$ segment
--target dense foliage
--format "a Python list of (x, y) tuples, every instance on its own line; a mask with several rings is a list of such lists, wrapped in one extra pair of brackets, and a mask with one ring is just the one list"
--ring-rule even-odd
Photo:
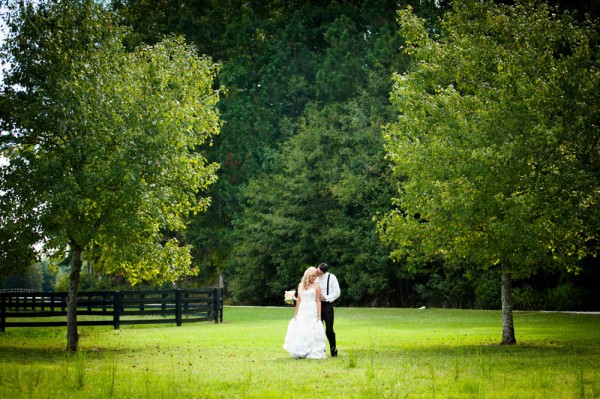
[[(186, 235), (194, 247), (195, 259), (207, 275), (217, 272), (225, 275), (231, 293), (236, 301), (247, 303), (281, 303), (283, 290), (296, 285), (301, 272), (307, 265), (328, 261), (346, 288), (342, 301), (346, 303), (407, 305), (409, 288), (401, 280), (403, 271), (393, 266), (388, 256), (389, 252), (378, 239), (374, 219), (378, 213), (388, 211), (392, 188), (384, 158), (380, 127), (393, 119), (394, 112), (388, 103), (392, 71), (405, 69), (407, 57), (399, 49), (402, 44), (395, 23), (396, 1), (356, 1), (248, 2), (231, 0), (212, 3), (165, 2), (160, 12), (141, 1), (124, 1), (117, 4), (126, 23), (136, 28), (140, 40), (153, 41), (162, 33), (180, 32), (224, 65), (218, 79), (227, 91), (220, 104), (225, 123), (212, 155), (222, 166), (219, 180), (211, 190), (212, 205), (207, 214), (197, 218)], [(423, 16), (440, 12), (433, 3), (414, 1)], [(201, 24), (209, 21), (212, 29), (204, 29)]]
[[(410, 267), (405, 258), (390, 259), (392, 247), (380, 240), (375, 223), (393, 208), (391, 198), (397, 195), (398, 176), (393, 176), (385, 153), (381, 127), (398, 119), (399, 108), (389, 102), (393, 72), (404, 73), (415, 60), (402, 50), (407, 45), (398, 33), (397, 11), (411, 5), (415, 14), (423, 18), (427, 35), (440, 34), (439, 18), (451, 8), (448, 1), (332, 0), (257, 1), (237, 0), (111, 0), (121, 24), (131, 29), (123, 41), (130, 52), (138, 46), (159, 44), (165, 35), (181, 35), (198, 50), (222, 64), (214, 85), (222, 94), (218, 105), (224, 124), (212, 147), (204, 149), (209, 162), (219, 163), (218, 180), (197, 198), (212, 198), (206, 213), (194, 214), (186, 231), (175, 236), (189, 246), (196, 277), (177, 280), (180, 285), (218, 284), (219, 276), (224, 277), (230, 302), (257, 304), (283, 304), (283, 291), (296, 285), (304, 267), (327, 260), (344, 288), (340, 304), (386, 306), (439, 306), (496, 308), (500, 307), (499, 274), (495, 269), (476, 274), (479, 262), (452, 264), (441, 258), (421, 262), (417, 267)], [(598, 302), (595, 287), (585, 283), (599, 278), (583, 269), (580, 275), (546, 268), (515, 283), (514, 302), (516, 308), (548, 306), (588, 307)], [(597, 6), (583, 2), (552, 1), (572, 10), (589, 11), (598, 16)], [(5, 256), (12, 259), (18, 252), (24, 262), (26, 245)], [(8, 239), (26, 231), (1, 231)], [(587, 259), (572, 266), (593, 265), (593, 260)], [(33, 242), (38, 238), (24, 236), (18, 242)], [(105, 287), (106, 278), (97, 279), (97, 287)], [(567, 305), (566, 297), (580, 298)], [(574, 18), (582, 22), (585, 18), (582, 12)], [(127, 283), (113, 274), (114, 282)]]
[[(22, 232), (35, 240), (24, 241), (31, 247), (37, 243), (55, 255), (67, 250), (72, 252), (69, 304), (69, 350), (77, 350), (75, 309), (82, 261), (86, 259), (108, 272), (123, 272), (133, 284), (143, 281), (173, 281), (192, 272), (188, 247), (180, 244), (175, 233), (184, 229), (189, 213), (205, 210), (209, 200), (195, 195), (215, 180), (216, 165), (207, 162), (199, 147), (218, 132), (217, 93), (213, 92), (212, 82), (216, 68), (209, 59), (197, 57), (196, 50), (171, 37), (151, 46), (142, 46), (129, 53), (122, 44), (123, 34), (108, 11), (92, 2), (66, 1), (18, 5), (6, 18), (11, 32), (4, 46), (3, 61), (11, 65), (5, 76), (1, 100), (2, 112), (1, 155), (8, 160), (0, 169), (0, 216), (2, 230)], [(1, 242), (2, 257), (13, 262), (24, 262), (20, 257), (13, 256), (16, 238)]]
[(394, 246), (393, 257), (418, 265), (425, 259), (442, 259), (447, 263), (469, 263), (478, 274), (498, 267), (502, 277), (502, 304), (506, 343), (514, 343), (514, 333), (506, 332), (512, 325), (511, 279), (530, 277), (540, 269), (557, 268), (572, 270), (588, 254), (595, 255), (594, 243), (600, 230), (599, 212), (600, 194), (598, 187), (600, 166), (599, 127), (600, 69), (596, 26), (589, 21), (578, 24), (568, 15), (559, 15), (545, 4), (532, 2), (515, 6), (497, 6), (490, 2), (463, 0), (455, 3), (453, 9), (443, 17), (440, 35), (430, 36), (424, 23), (407, 10), (398, 13), (402, 33), (409, 44), (407, 51), (419, 60), (409, 72), (395, 75), (392, 101), (399, 107), (400, 118), (386, 129), (386, 149), (399, 182), (398, 206), (381, 224), (382, 236)]

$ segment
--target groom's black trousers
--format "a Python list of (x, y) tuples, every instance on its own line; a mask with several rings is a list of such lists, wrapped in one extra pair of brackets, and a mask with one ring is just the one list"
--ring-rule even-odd
[(336, 338), (333, 326), (334, 324), (334, 311), (333, 304), (329, 302), (321, 301), (321, 312), (322, 320), (325, 324), (325, 332), (330, 345), (330, 349), (336, 350)]

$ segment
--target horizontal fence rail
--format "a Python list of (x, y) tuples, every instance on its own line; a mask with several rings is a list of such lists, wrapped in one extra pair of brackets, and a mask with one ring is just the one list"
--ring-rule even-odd
[[(79, 292), (77, 305), (78, 325), (111, 325), (116, 329), (125, 324), (176, 323), (178, 327), (183, 323), (205, 321), (212, 321), (218, 323), (223, 321), (223, 290), (219, 288), (206, 288), (204, 289), (185, 289), (142, 291), (113, 291)], [(0, 292), (0, 329), (3, 333), (7, 327), (26, 327), (67, 326), (67, 320), (47, 320), (48, 318), (65, 317), (67, 313), (67, 292), (45, 292), (11, 291), (9, 292)], [(79, 316), (96, 316), (92, 320), (79, 318)], [(16, 321), (12, 319), (36, 319), (36, 321)]]

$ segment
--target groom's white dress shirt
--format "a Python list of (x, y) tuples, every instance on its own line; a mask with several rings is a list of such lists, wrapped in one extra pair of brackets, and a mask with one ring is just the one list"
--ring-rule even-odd
[(317, 281), (321, 289), (321, 293), (323, 297), (322, 301), (329, 302), (333, 302), (340, 297), (341, 293), (340, 287), (336, 276), (328, 272), (317, 278)]

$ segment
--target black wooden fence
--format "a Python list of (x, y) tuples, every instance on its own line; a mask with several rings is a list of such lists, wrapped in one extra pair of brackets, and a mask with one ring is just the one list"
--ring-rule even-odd
[[(219, 288), (208, 288), (204, 289), (185, 289), (142, 291), (113, 291), (79, 292), (77, 305), (78, 325), (111, 325), (116, 329), (125, 324), (176, 323), (178, 327), (185, 322), (213, 321), (218, 323), (223, 321), (223, 290)], [(0, 331), (4, 332), (7, 327), (27, 327), (66, 326), (67, 304), (67, 292), (20, 292), (0, 292)], [(64, 317), (64, 321), (55, 319)], [(96, 316), (91, 318), (79, 316)]]

